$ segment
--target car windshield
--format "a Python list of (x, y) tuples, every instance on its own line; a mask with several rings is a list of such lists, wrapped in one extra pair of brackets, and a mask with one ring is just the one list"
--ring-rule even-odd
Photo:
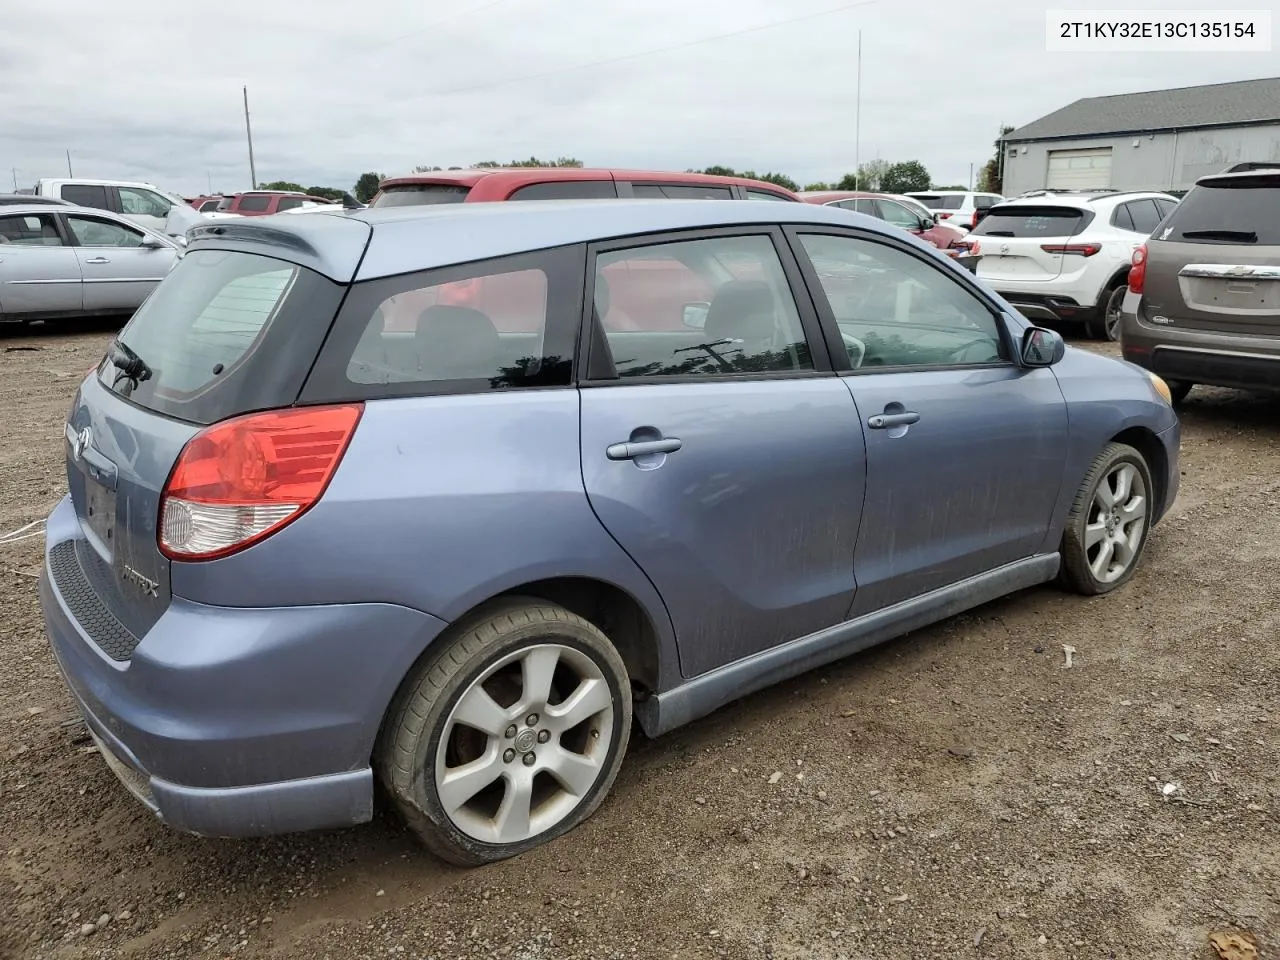
[(946, 195), (936, 194), (909, 194), (912, 198), (922, 203), (931, 210), (957, 210), (962, 208), (964, 200), (964, 194), (950, 194)]
[(1029, 206), (1006, 207), (996, 206), (971, 232), (971, 236), (992, 236), (1022, 238), (1046, 238), (1069, 237), (1079, 232), (1094, 216), (1086, 211), (1069, 207)]
[(371, 207), (389, 207), (455, 203), (463, 202), (470, 191), (469, 187), (455, 184), (421, 183), (413, 184), (392, 185), (384, 188), (370, 204)]
[(257, 409), (293, 403), (340, 302), (342, 287), (311, 271), (272, 257), (217, 250), (194, 250), (186, 254), (122, 330), (109, 354), (134, 358), (131, 370), (114, 361), (103, 365), (99, 378), (107, 387), (136, 404), (165, 415), (203, 424)]
[(1200, 243), (1245, 243), (1263, 246), (1280, 246), (1280, 177), (1273, 175), (1246, 177), (1201, 184), (1192, 189), (1175, 209), (1158, 235), (1158, 239)]

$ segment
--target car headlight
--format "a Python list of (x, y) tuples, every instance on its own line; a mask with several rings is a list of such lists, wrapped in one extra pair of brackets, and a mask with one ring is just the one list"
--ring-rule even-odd
[(1170, 389), (1167, 383), (1160, 377), (1153, 373), (1148, 373), (1153, 388), (1158, 395), (1167, 403), (1172, 407), (1172, 398)]

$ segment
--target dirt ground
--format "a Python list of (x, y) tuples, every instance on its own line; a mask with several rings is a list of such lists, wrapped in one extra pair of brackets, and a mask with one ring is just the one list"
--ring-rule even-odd
[[(125, 957), (368, 958), (847, 958), (853, 960), (974, 957), (1211, 958), (1210, 933), (1241, 928), (1258, 935), (1263, 959), (1280, 956), (1280, 808), (1277, 739), (1280, 708), (1280, 402), (1198, 388), (1184, 410), (1182, 497), (1154, 535), (1139, 576), (1115, 596), (1087, 601), (1046, 588), (1027, 591), (744, 701), (653, 743), (638, 736), (611, 797), (589, 824), (518, 860), (468, 872), (441, 866), (388, 818), (348, 831), (238, 842), (199, 839), (168, 831), (130, 797), (91, 749), (47, 649), (35, 594), (43, 538), (0, 546), (0, 957)], [(43, 517), (63, 493), (61, 426), (78, 379), (100, 355), (111, 332), (103, 327), (0, 337), (0, 533)], [(1062, 644), (1075, 646), (1074, 666), (1066, 668)]]

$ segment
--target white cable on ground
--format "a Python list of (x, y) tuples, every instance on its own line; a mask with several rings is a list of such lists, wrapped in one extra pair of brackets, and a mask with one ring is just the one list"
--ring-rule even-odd
[(45, 522), (44, 518), (29, 523), (17, 529), (4, 534), (0, 535), (0, 545), (27, 539), (31, 537), (40, 536), (44, 534), (43, 526)]

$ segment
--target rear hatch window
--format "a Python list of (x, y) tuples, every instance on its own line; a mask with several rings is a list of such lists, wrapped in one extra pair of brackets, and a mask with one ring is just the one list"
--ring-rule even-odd
[(276, 258), (241, 252), (194, 250), (187, 254), (140, 308), (109, 349), (98, 376), (104, 386), (138, 406), (191, 423), (206, 424), (251, 411), (293, 404), (341, 302), (343, 287), (310, 270)]
[(419, 183), (386, 186), (370, 203), (370, 207), (390, 207), (456, 203), (464, 202), (470, 190), (468, 186), (453, 184)]
[(971, 233), (971, 236), (993, 236), (1031, 239), (1069, 237), (1079, 233), (1094, 217), (1093, 212), (1067, 207), (1032, 207), (1028, 206), (1008, 207), (995, 206)]
[(922, 203), (931, 210), (958, 210), (962, 208), (965, 199), (964, 195), (909, 194), (911, 197)]
[(1158, 233), (1158, 239), (1192, 243), (1244, 244), (1262, 246), (1280, 246), (1280, 176), (1272, 174), (1212, 181), (1198, 185), (1187, 194)]

